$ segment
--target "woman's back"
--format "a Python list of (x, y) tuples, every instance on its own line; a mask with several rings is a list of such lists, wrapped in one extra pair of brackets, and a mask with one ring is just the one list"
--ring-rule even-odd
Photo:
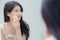
[[(44, 20), (46, 24), (46, 27), (50, 33), (50, 36), (51, 34), (54, 35), (53, 37), (51, 36), (47, 39), (52, 39), (50, 40), (57, 38), (55, 39), (60, 40), (60, 0), (45, 0), (43, 1), (42, 10), (42, 15)], [(47, 33), (47, 35), (48, 35), (48, 34)]]

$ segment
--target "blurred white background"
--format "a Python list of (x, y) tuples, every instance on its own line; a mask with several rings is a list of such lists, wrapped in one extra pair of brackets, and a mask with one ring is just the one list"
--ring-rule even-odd
[[(45, 25), (43, 19), (42, 21), (41, 12), (41, 8), (42, 0), (13, 0), (19, 2), (23, 7), (24, 10), (23, 15), (23, 19), (29, 24), (30, 28), (30, 35), (29, 40), (44, 40), (44, 36), (45, 30), (44, 32), (45, 28)], [(13, 1), (11, 0), (0, 0), (0, 24), (2, 24), (4, 20), (3, 16), (4, 18), (3, 13), (4, 13), (3, 10), (4, 4), (9, 1)]]

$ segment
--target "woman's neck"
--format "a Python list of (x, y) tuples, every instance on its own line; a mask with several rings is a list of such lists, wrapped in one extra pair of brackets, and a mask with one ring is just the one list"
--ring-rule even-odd
[(6, 26), (13, 27), (12, 22), (10, 21), (5, 23), (8, 25)]

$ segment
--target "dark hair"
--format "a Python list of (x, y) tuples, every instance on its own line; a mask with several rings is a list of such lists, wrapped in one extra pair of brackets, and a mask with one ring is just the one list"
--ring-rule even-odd
[(58, 39), (56, 40), (60, 40), (60, 0), (43, 0), (42, 5), (42, 15), (45, 22), (49, 31)]
[[(23, 8), (22, 7), (18, 2), (14, 1), (9, 1), (11, 2), (7, 2), (4, 7), (4, 22), (9, 22), (10, 18), (7, 16), (7, 12), (11, 12), (16, 5), (20, 6), (21, 10), (21, 12), (23, 12)], [(21, 17), (20, 23), (21, 29), (21, 30), (22, 37), (24, 33), (26, 36), (26, 40), (28, 40), (29, 34), (29, 25), (23, 21), (23, 18)]]

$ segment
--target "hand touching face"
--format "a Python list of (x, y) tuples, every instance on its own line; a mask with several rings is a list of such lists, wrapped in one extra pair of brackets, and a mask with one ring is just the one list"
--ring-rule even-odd
[(20, 6), (16, 5), (10, 13), (7, 13), (7, 14), (10, 18), (10, 20), (15, 16), (19, 17), (18, 18), (18, 20), (20, 20), (22, 16), (22, 14)]

